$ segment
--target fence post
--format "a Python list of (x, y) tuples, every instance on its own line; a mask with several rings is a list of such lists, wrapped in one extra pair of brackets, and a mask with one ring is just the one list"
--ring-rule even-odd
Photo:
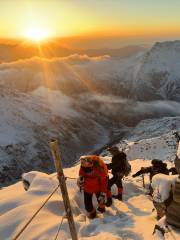
[(53, 157), (54, 162), (57, 173), (57, 177), (59, 181), (61, 191), (64, 204), (65, 209), (67, 216), (69, 226), (72, 239), (73, 240), (78, 240), (77, 234), (74, 221), (72, 212), (69, 199), (68, 193), (65, 181), (65, 177), (64, 175), (62, 166), (60, 153), (58, 149), (58, 141), (56, 140), (51, 140), (50, 143), (51, 150)]

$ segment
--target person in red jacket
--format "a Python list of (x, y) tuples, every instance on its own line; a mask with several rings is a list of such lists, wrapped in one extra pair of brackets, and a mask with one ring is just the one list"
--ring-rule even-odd
[(88, 213), (89, 218), (95, 218), (96, 216), (96, 209), (94, 208), (92, 198), (93, 200), (93, 195), (94, 193), (96, 197), (98, 202), (98, 206), (97, 210), (100, 212), (104, 212), (105, 210), (105, 200), (107, 188), (107, 182), (108, 172), (106, 164), (103, 161), (99, 156), (93, 155), (90, 155), (86, 156), (82, 156), (80, 159), (81, 167), (80, 165), (79, 176), (77, 183), (80, 188), (84, 190), (84, 200), (85, 208)]

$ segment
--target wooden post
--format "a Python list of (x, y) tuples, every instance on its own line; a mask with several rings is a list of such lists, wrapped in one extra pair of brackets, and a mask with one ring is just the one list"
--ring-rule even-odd
[(59, 181), (60, 186), (63, 200), (65, 209), (67, 216), (68, 221), (72, 240), (78, 240), (77, 234), (74, 221), (72, 212), (69, 199), (68, 193), (67, 189), (64, 175), (62, 167), (61, 158), (60, 153), (58, 149), (58, 141), (56, 140), (52, 140), (50, 143), (51, 150), (53, 157), (53, 158), (57, 173), (57, 177)]

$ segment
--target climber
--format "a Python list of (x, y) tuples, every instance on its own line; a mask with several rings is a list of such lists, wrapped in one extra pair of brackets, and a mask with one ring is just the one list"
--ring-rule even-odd
[(152, 166), (146, 167), (142, 167), (139, 171), (132, 175), (133, 178), (145, 173), (149, 173), (150, 175), (150, 182), (152, 181), (152, 177), (157, 174), (160, 173), (164, 174), (169, 175), (169, 172), (167, 168), (167, 164), (162, 162), (162, 161), (157, 159), (153, 159), (151, 162)]
[(94, 193), (96, 197), (98, 202), (98, 206), (97, 210), (102, 213), (105, 211), (105, 203), (107, 188), (107, 183), (108, 173), (106, 165), (100, 157), (95, 155), (89, 155), (85, 156), (81, 156), (80, 161), (81, 167), (80, 165), (79, 176), (77, 183), (81, 190), (83, 189), (84, 191), (84, 200), (85, 208), (88, 213), (88, 217), (92, 219), (93, 218), (95, 218), (97, 213), (92, 201)]
[[(108, 148), (108, 150), (112, 155), (112, 160), (110, 164), (107, 164), (108, 170), (111, 170), (113, 177), (109, 179), (108, 180), (107, 200), (106, 205), (107, 207), (111, 206), (112, 202), (112, 197), (113, 197), (121, 201), (122, 201), (122, 195), (123, 191), (122, 178), (130, 173), (131, 169), (131, 167), (126, 158), (126, 154), (123, 152), (118, 150), (120, 149), (116, 146), (112, 146), (114, 147)], [(112, 196), (111, 189), (111, 187), (115, 184), (116, 184), (118, 192), (118, 194)]]

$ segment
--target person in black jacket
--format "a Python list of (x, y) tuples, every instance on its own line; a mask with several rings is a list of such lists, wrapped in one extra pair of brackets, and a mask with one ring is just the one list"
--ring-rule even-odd
[[(152, 166), (146, 167), (142, 167), (139, 171), (132, 175), (133, 178), (146, 173), (149, 173), (150, 183), (152, 182), (152, 177), (157, 174), (160, 173), (164, 174), (169, 175), (169, 171), (167, 167), (167, 164), (162, 162), (161, 160), (157, 159), (153, 159), (151, 162)], [(152, 190), (151, 183), (149, 187), (150, 193), (148, 194), (152, 195)]]
[(157, 174), (160, 173), (164, 174), (169, 175), (169, 170), (167, 168), (167, 164), (162, 162), (162, 161), (157, 159), (153, 159), (151, 162), (152, 166), (146, 167), (142, 167), (139, 171), (132, 175), (133, 178), (145, 173), (149, 173), (150, 175), (150, 182), (152, 181), (152, 177)]
[(108, 149), (108, 150), (112, 155), (112, 161), (109, 165), (108, 163), (107, 166), (109, 171), (110, 169), (113, 176), (112, 178), (108, 180), (107, 199), (106, 206), (110, 206), (112, 203), (112, 199), (111, 188), (113, 184), (116, 184), (118, 190), (118, 194), (117, 195), (113, 195), (113, 197), (118, 199), (118, 200), (122, 201), (122, 196), (123, 190), (122, 179), (125, 175), (125, 173), (127, 170), (127, 163), (126, 154), (123, 152), (121, 150), (120, 152), (118, 147), (115, 146)]

